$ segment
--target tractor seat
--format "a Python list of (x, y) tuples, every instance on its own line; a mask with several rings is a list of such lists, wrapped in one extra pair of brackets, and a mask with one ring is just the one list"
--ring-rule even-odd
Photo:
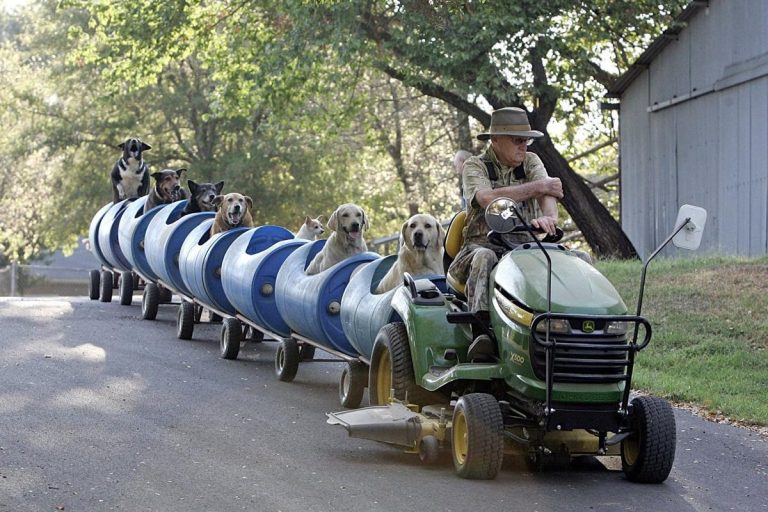
[(464, 241), (463, 234), (463, 230), (466, 220), (466, 212), (462, 210), (454, 215), (446, 231), (444, 242), (443, 266), (446, 277), (446, 282), (449, 288), (461, 299), (465, 300), (465, 284), (453, 276), (447, 271), (450, 265), (462, 247)]

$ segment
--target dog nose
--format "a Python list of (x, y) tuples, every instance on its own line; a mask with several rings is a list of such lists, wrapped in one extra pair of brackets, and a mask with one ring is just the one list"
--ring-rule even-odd
[(355, 222), (351, 224), (351, 230), (354, 231), (359, 231), (360, 225), (359, 223)]
[(414, 240), (417, 242), (421, 243), (423, 240), (423, 233), (421, 232), (415, 232), (414, 235)]
[(234, 213), (240, 213), (241, 207), (239, 204), (235, 204), (233, 208)]

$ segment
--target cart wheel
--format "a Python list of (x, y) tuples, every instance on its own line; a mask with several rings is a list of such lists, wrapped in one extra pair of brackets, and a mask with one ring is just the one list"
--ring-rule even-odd
[(123, 305), (129, 305), (132, 303), (134, 287), (133, 273), (129, 271), (125, 271), (120, 274), (119, 284), (120, 304)]
[(100, 294), (99, 298), (101, 302), (111, 302), (113, 289), (113, 275), (111, 271), (107, 270), (101, 270), (100, 289)]
[(299, 349), (296, 340), (292, 338), (285, 338), (279, 343), (275, 358), (275, 372), (279, 380), (285, 382), (291, 382), (295, 377), (298, 370), (299, 360)]
[(195, 305), (187, 301), (183, 300), (179, 306), (177, 317), (177, 338), (185, 340), (189, 340), (192, 338), (194, 327), (194, 315)]
[(264, 339), (264, 333), (256, 328), (249, 326), (249, 334), (248, 339), (253, 343), (262, 343)]
[(343, 407), (353, 409), (358, 408), (361, 404), (368, 378), (368, 368), (366, 364), (356, 359), (345, 364), (339, 383), (339, 394), (340, 402)]
[(159, 289), (157, 284), (151, 282), (146, 284), (142, 297), (142, 318), (146, 320), (154, 320), (157, 316), (159, 301)]
[(100, 271), (95, 269), (89, 271), (89, 296), (90, 300), (95, 300), (99, 299), (100, 293)]
[(452, 452), (455, 470), (460, 477), (471, 479), (494, 479), (502, 466), (504, 445), (503, 436), (503, 420), (500, 408), (496, 399), (491, 395), (483, 393), (472, 393), (461, 397), (458, 401), (454, 410), (452, 424)]
[(439, 459), (439, 444), (437, 438), (431, 435), (428, 435), (423, 438), (419, 444), (419, 457), (422, 462), (426, 464), (433, 464)]
[(660, 483), (666, 480), (671, 471), (675, 456), (676, 442), (676, 425), (673, 410), (668, 402), (657, 397), (647, 396), (640, 396), (632, 399), (631, 406), (630, 420), (634, 434), (621, 442), (621, 449), (622, 469), (628, 479), (635, 482), (650, 483)]
[(168, 303), (172, 302), (173, 296), (173, 292), (169, 289), (158, 285), (159, 291), (159, 303)]
[[(303, 343), (303, 344), (299, 346), (299, 357), (300, 361), (304, 361), (311, 360), (314, 358), (316, 347), (307, 343)], [(367, 373), (366, 378), (367, 380)]]
[(425, 405), (446, 402), (445, 397), (438, 393), (428, 392), (416, 384), (414, 374), (409, 344), (406, 329), (403, 323), (392, 323), (384, 325), (376, 337), (372, 353), (368, 387), (369, 391), (369, 400), (371, 405), (385, 405), (389, 402), (390, 390), (394, 389), (394, 398), (421, 406)]
[(228, 317), (223, 320), (220, 338), (220, 354), (223, 359), (236, 359), (239, 353), (240, 348), (240, 344), (242, 340), (242, 328), (241, 323), (237, 318)]
[(194, 305), (194, 315), (193, 320), (196, 324), (200, 323), (202, 317), (203, 311), (203, 307), (199, 305)]

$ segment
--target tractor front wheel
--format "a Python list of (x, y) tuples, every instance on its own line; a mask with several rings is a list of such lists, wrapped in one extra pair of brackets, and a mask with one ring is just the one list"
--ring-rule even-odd
[(631, 481), (645, 483), (660, 483), (666, 480), (670, 473), (674, 461), (676, 445), (676, 427), (674, 415), (672, 408), (666, 400), (650, 396), (638, 396), (632, 400), (630, 418), (633, 434), (621, 442), (621, 450), (622, 468), (627, 478)]
[(494, 479), (502, 466), (504, 446), (503, 432), (504, 424), (498, 401), (491, 395), (483, 393), (472, 393), (461, 397), (458, 401), (454, 410), (452, 424), (452, 452), (455, 470), (460, 477), (470, 479)]

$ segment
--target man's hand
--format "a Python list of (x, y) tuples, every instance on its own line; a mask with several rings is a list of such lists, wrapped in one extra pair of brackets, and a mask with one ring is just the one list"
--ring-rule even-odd
[(534, 183), (540, 184), (540, 195), (545, 195), (554, 197), (557, 199), (561, 199), (563, 196), (563, 188), (561, 180), (558, 178), (553, 178), (549, 177), (537, 181)]
[(545, 232), (550, 235), (554, 235), (556, 232), (556, 220), (547, 216), (544, 216), (533, 219), (530, 224), (535, 228), (539, 229)]

